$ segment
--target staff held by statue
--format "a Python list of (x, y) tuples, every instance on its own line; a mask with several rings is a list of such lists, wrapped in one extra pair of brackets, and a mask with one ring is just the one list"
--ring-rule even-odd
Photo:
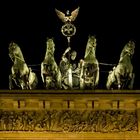
[[(73, 21), (75, 21), (76, 18), (79, 12), (80, 7), (76, 8), (73, 12), (72, 10), (71, 14), (69, 10), (66, 11), (66, 14), (62, 12), (57, 9), (55, 9), (56, 13), (59, 18), (64, 24), (61, 28), (61, 32), (63, 35), (63, 36), (67, 37), (68, 45), (69, 49), (70, 47), (70, 41), (71, 37), (75, 35), (76, 31), (76, 27), (74, 26)], [(70, 64), (69, 66), (69, 71), (68, 69), (69, 75), (69, 79), (68, 77), (69, 81), (69, 85), (72, 90), (72, 69)], [(70, 53), (69, 55), (69, 63), (70, 61)]]

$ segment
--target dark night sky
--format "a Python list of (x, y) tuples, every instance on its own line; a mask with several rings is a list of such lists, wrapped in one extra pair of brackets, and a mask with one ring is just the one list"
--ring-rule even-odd
[[(45, 53), (46, 48), (45, 44), (46, 40), (46, 37), (54, 37), (56, 48), (55, 53), (56, 61), (59, 63), (61, 56), (67, 47), (67, 41), (65, 37), (61, 35), (60, 29), (63, 24), (57, 16), (54, 10), (56, 8), (64, 12), (68, 9), (72, 11), (79, 6), (80, 6), (79, 14), (77, 18), (74, 23), (77, 29), (76, 35), (71, 38), (71, 45), (72, 49), (76, 50), (78, 54), (77, 60), (84, 57), (84, 53), (88, 35), (96, 35), (97, 41), (97, 46), (96, 55), (100, 63), (104, 63), (115, 64), (118, 62), (120, 53), (125, 44), (131, 39), (135, 40), (136, 44), (136, 49), (133, 59), (133, 63), (136, 76), (134, 87), (134, 89), (140, 89), (139, 74), (139, 62), (140, 58), (139, 51), (140, 42), (139, 29), (139, 19), (138, 19), (140, 11), (135, 1), (118, 2), (112, 1), (98, 1), (98, 2), (90, 0), (83, 1), (77, 0), (49, 0), (45, 3), (38, 2), (30, 3), (16, 3), (16, 6), (14, 3), (2, 5), (0, 22), (0, 62), (1, 66), (0, 71), (1, 78), (0, 85), (0, 89), (8, 89), (8, 77), (10, 70), (11, 66), (11, 62), (8, 56), (8, 46), (11, 41), (17, 42), (21, 48), (25, 59), (28, 65), (33, 64), (39, 64), (43, 61)], [(107, 66), (100, 66), (101, 73), (100, 78), (100, 87), (104, 88), (105, 79), (107, 74), (102, 71), (107, 71), (113, 67)], [(37, 67), (33, 67), (38, 74), (40, 70), (40, 66), (35, 66)]]

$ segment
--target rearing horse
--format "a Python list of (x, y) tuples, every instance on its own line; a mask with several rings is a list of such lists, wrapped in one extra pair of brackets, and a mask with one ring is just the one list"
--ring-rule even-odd
[(46, 47), (46, 52), (45, 57), (42, 63), (41, 64), (41, 74), (42, 80), (44, 84), (44, 87), (47, 89), (61, 89), (61, 73), (59, 68), (55, 60), (54, 56), (55, 48), (55, 44), (53, 40), (53, 38), (47, 38)]
[(89, 36), (88, 39), (85, 52), (84, 60), (81, 61), (80, 83), (80, 88), (83, 89), (94, 89), (98, 86), (99, 80), (99, 63), (96, 57), (96, 40), (95, 36)]
[(114, 67), (112, 71), (110, 71), (108, 76), (106, 85), (107, 89), (115, 89), (113, 88), (122, 89), (132, 89), (133, 87), (134, 80), (135, 74), (133, 72), (133, 66), (131, 60), (134, 53), (135, 45), (135, 43), (134, 42), (130, 40), (124, 47), (120, 55), (120, 59), (118, 65), (115, 67)]
[(32, 73), (32, 69), (28, 67), (26, 63), (25, 62), (23, 55), (20, 48), (17, 43), (11, 42), (9, 45), (9, 56), (11, 59), (13, 63), (13, 65), (11, 69), (11, 74), (9, 76), (9, 89), (35, 89), (38, 83), (38, 80), (36, 75), (33, 71)]

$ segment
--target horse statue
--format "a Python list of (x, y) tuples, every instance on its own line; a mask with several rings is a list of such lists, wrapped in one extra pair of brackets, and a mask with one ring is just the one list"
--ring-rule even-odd
[(77, 52), (73, 50), (73, 52), (69, 46), (65, 51), (62, 56), (62, 58), (59, 65), (62, 76), (62, 88), (65, 89), (79, 89), (80, 85), (79, 74), (79, 69), (80, 71), (79, 66), (78, 68), (76, 62), (75, 64), (75, 59), (77, 55)]
[(107, 89), (133, 89), (134, 79), (135, 75), (133, 71), (133, 66), (131, 60), (132, 60), (132, 56), (134, 55), (135, 44), (134, 42), (130, 40), (124, 47), (120, 55), (120, 59), (117, 66), (113, 67), (113, 70), (110, 71), (107, 79), (106, 86)]
[(45, 88), (48, 89), (61, 89), (61, 73), (59, 68), (55, 60), (54, 56), (55, 48), (55, 44), (53, 38), (47, 38), (46, 45), (46, 52), (45, 57), (42, 63), (41, 64), (41, 77)]
[(34, 89), (36, 88), (38, 83), (38, 79), (36, 75), (32, 70), (30, 67), (28, 67), (24, 59), (22, 52), (20, 48), (17, 43), (11, 42), (9, 45), (9, 56), (11, 59), (13, 63), (11, 70), (11, 74), (9, 76), (9, 89)]
[(80, 80), (80, 89), (94, 89), (98, 86), (99, 80), (99, 63), (96, 57), (96, 40), (95, 36), (91, 36), (89, 35), (86, 47), (85, 53), (84, 60), (81, 60), (80, 65), (81, 65)]

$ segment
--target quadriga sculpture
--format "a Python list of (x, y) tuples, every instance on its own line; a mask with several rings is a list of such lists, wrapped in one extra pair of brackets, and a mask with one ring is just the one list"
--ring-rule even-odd
[(114, 69), (110, 71), (107, 79), (106, 85), (107, 89), (133, 89), (133, 87), (135, 75), (133, 71), (132, 58), (132, 57), (134, 54), (135, 44), (134, 42), (130, 40), (124, 47), (120, 55), (120, 58), (118, 63), (116, 67), (112, 68)]
[(24, 59), (22, 52), (20, 48), (17, 43), (11, 42), (9, 45), (9, 56), (11, 59), (13, 63), (11, 70), (11, 74), (9, 76), (9, 89), (34, 89), (36, 88), (38, 83), (38, 79), (35, 73), (31, 71), (33, 70), (32, 69), (28, 67)]
[(95, 36), (91, 36), (89, 35), (86, 47), (85, 53), (84, 60), (81, 60), (80, 65), (81, 65), (80, 84), (80, 88), (83, 89), (94, 89), (98, 86), (99, 80), (99, 63), (96, 57), (96, 40)]
[(45, 57), (42, 63), (41, 64), (41, 75), (44, 86), (47, 89), (61, 89), (61, 73), (57, 64), (54, 57), (55, 48), (55, 44), (53, 38), (47, 38), (46, 47), (46, 52)]

